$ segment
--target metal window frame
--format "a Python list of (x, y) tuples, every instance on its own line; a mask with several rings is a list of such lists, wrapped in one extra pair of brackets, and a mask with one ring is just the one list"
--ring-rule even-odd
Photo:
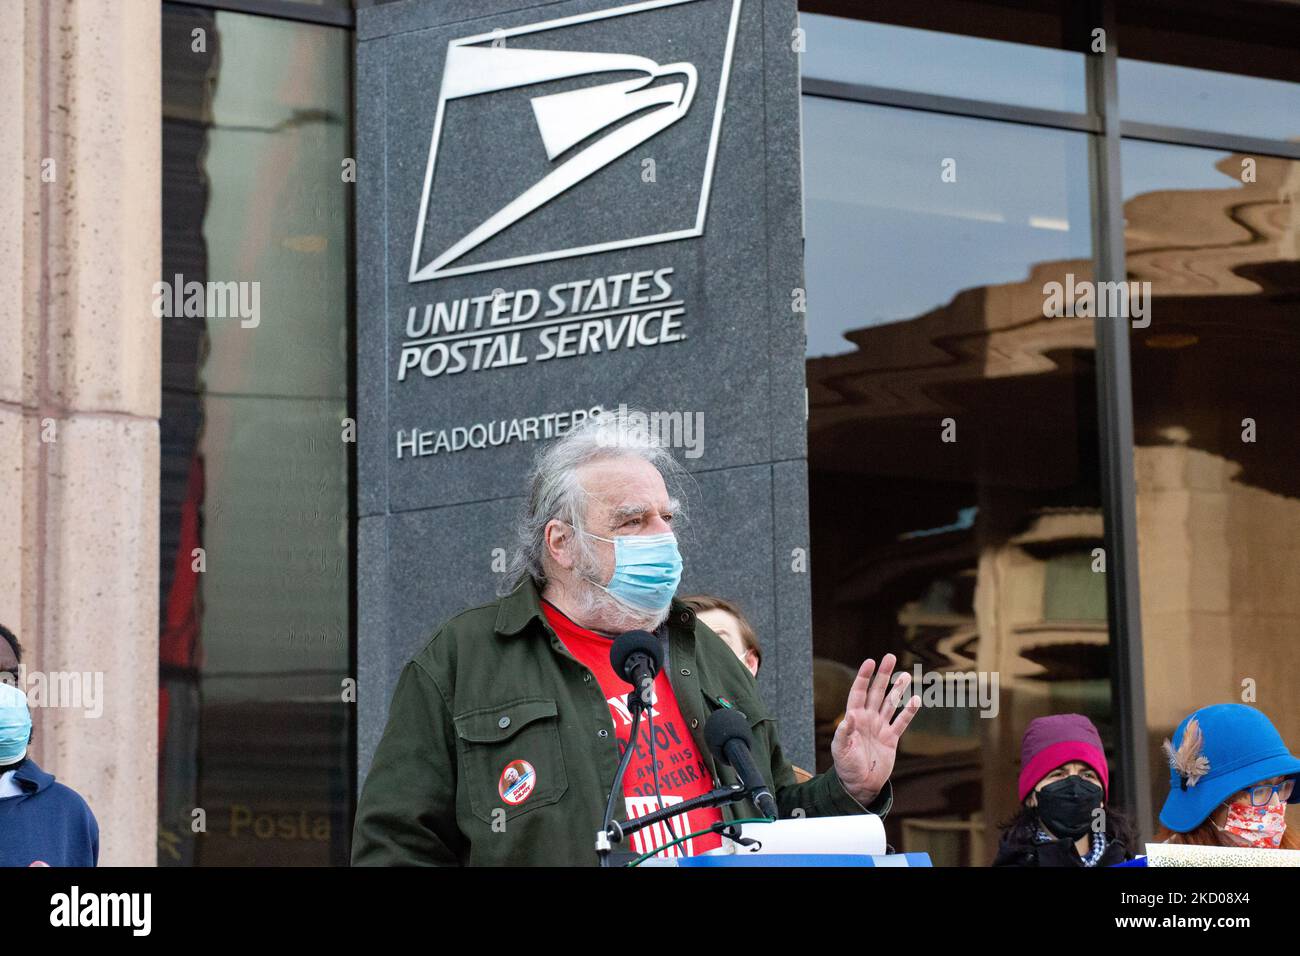
[[(1113, 638), (1109, 643), (1112, 673), (1111, 687), (1117, 731), (1120, 776), (1111, 798), (1130, 813), (1143, 842), (1150, 836), (1153, 822), (1152, 789), (1145, 688), (1137, 532), (1134, 428), (1128, 322), (1097, 319), (1094, 326), (1097, 346), (1096, 377), (1105, 553), (1107, 558), (1106, 591)], [(1127, 281), (1121, 161), (1122, 124), (1120, 118), (1118, 76), (1118, 35), (1114, 0), (1092, 0), (1090, 13), (1104, 31), (1104, 52), (1088, 56), (1089, 95), (1103, 122), (1103, 131), (1097, 140), (1095, 243), (1098, 282)]]
[[(352, 34), (352, 54), (348, 58), (349, 79), (347, 91), (350, 135), (349, 150), (351, 156), (356, 157), (355, 86), (352, 75), (355, 71), (355, 11), (351, 8), (316, 6), (291, 0), (161, 0), (161, 6), (195, 7), (340, 28)], [(356, 397), (358, 393), (356, 350), (357, 338), (355, 268), (350, 266), (347, 271), (347, 413), (352, 421), (356, 422)], [(357, 708), (348, 708), (348, 749), (346, 802), (348, 810), (347, 831), (350, 835), (357, 807), (359, 730)], [(357, 445), (346, 442), (348, 483), (348, 553), (354, 564), (357, 551)], [(349, 650), (348, 674), (354, 677), (357, 673), (357, 631), (358, 611), (357, 574), (351, 573), (348, 582)], [(349, 202), (347, 209), (347, 258), (350, 264), (355, 261), (355, 202)]]
[(1097, 116), (1067, 111), (1059, 111), (984, 100), (972, 99), (809, 77), (802, 80), (802, 94), (812, 96), (980, 119), (988, 119), (1044, 127), (1098, 133), (1102, 130), (1101, 120)]
[(1197, 147), (1262, 156), (1267, 156), (1300, 160), (1300, 143), (1266, 138), (1141, 122), (1121, 120), (1119, 136), (1123, 139), (1138, 140)]
[[(1104, 518), (1104, 544), (1107, 561), (1106, 588), (1110, 629), (1112, 703), (1117, 724), (1118, 774), (1110, 800), (1130, 812), (1143, 840), (1150, 836), (1154, 821), (1150, 751), (1146, 706), (1136, 512), (1135, 452), (1129, 326), (1098, 319), (1095, 328), (1100, 487)], [(1119, 37), (1115, 0), (1089, 0), (1087, 20), (1105, 29), (1105, 51), (1086, 54), (1087, 113), (1065, 112), (812, 77), (802, 78), (803, 95), (1092, 134), (1094, 265), (1098, 282), (1127, 281), (1120, 146), (1125, 139), (1146, 141), (1300, 160), (1300, 143), (1274, 139), (1121, 119), (1119, 105)]]
[[(1093, 327), (1096, 350), (1095, 378), (1099, 439), (1099, 482), (1103, 513), (1112, 703), (1117, 726), (1117, 764), (1109, 801), (1126, 809), (1145, 840), (1152, 817), (1151, 788), (1135, 782), (1149, 780), (1149, 767), (1137, 557), (1131, 380), (1127, 327), (1098, 319)], [(1122, 281), (1125, 277), (1122, 196), (1119, 174), (1120, 125), (1116, 115), (1116, 69), (1107, 70), (1104, 58), (1099, 64), (1089, 60), (1088, 80), (1100, 108), (1097, 114), (1062, 112), (808, 78), (803, 81), (803, 95), (1053, 129), (1089, 133), (1094, 185), (1093, 202), (1093, 263), (1098, 281)]]
[(163, 0), (164, 3), (175, 3), (179, 5), (209, 8), (215, 10), (255, 15), (272, 18), (355, 29), (355, 11), (350, 7), (333, 7), (289, 0)]
[[(1118, 119), (1118, 134), (1107, 126), (1106, 117), (1116, 118), (1113, 106), (1110, 112), (1084, 113), (1052, 110), (984, 100), (964, 98), (806, 76), (802, 81), (802, 95), (950, 115), (1093, 133), (1105, 138), (1116, 137), (1122, 140), (1139, 140), (1290, 159), (1300, 160), (1300, 142), (1193, 128)], [(1100, 68), (1105, 57), (1097, 56), (1089, 61), (1093, 73), (1106, 74)], [(1104, 85), (1117, 88), (1117, 78), (1109, 78)], [(1112, 45), (1109, 56), (1117, 61)]]

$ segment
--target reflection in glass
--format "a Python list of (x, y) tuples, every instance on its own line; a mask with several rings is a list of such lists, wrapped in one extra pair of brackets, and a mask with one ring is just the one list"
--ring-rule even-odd
[[(348, 414), (347, 353), (349, 204), (339, 165), (348, 152), (350, 38), (343, 29), (170, 5), (164, 12), (164, 277), (189, 282), (238, 283), (252, 315), (171, 317), (163, 320), (162, 591), (159, 864), (167, 865), (346, 864), (349, 823), (351, 722), (341, 683), (350, 671), (348, 458), (341, 431)], [(202, 28), (207, 48), (195, 51), (191, 31)], [(194, 808), (204, 809), (206, 830), (195, 831)]]
[[(1293, 748), (1300, 739), (1300, 712), (1294, 705), (1294, 678), (1300, 667), (1300, 479), (1300, 422), (1296, 376), (1300, 356), (1300, 162), (1162, 144), (1125, 141), (1122, 154), (1125, 201), (1127, 269), (1132, 280), (1151, 283), (1151, 325), (1131, 332), (1138, 531), (1147, 712), (1152, 742), (1159, 742), (1196, 706), (1227, 701), (1254, 703), (1267, 713)], [(1253, 161), (1253, 181), (1243, 183), (1244, 160)], [(1163, 800), (1163, 780), (1156, 781), (1154, 794)], [(1152, 766), (1162, 765), (1153, 745)]]
[[(827, 730), (845, 669), (892, 651), (909, 673), (921, 668), (924, 707), (904, 738), (894, 779), (898, 800), (887, 824), (893, 845), (931, 853), (937, 863), (987, 865), (996, 847), (996, 825), (1013, 814), (1020, 737), (1029, 719), (1049, 713), (1084, 712), (1113, 740), (1104, 586), (1094, 562), (1104, 534), (1098, 480), (1093, 323), (1088, 318), (1044, 318), (1045, 284), (1093, 277), (1087, 134), (804, 98), (808, 309), (809, 465), (812, 546), (818, 562), (812, 580), (820, 770), (829, 765)], [(942, 181), (941, 159), (956, 158), (956, 182)], [(955, 706), (960, 682), (967, 706)]]
[[(803, 121), (806, 230), (806, 275), (809, 293), (808, 356), (843, 354), (858, 347), (847, 335), (866, 327), (908, 320), (948, 304), (959, 292), (991, 283), (1011, 283), (1026, 280), (1031, 262), (1075, 262), (1074, 274), (1090, 268), (1088, 165), (1085, 134), (909, 111), (814, 97), (803, 97)], [(870, 295), (864, 295), (863, 282), (870, 280)]]
[(1300, 83), (1125, 58), (1118, 62), (1121, 118), (1128, 120), (1233, 134), (1293, 141), (1300, 137)]
[(801, 67), (804, 77), (846, 82), (1082, 114), (1087, 109), (1084, 54), (1018, 43), (804, 12), (798, 19), (807, 39)]

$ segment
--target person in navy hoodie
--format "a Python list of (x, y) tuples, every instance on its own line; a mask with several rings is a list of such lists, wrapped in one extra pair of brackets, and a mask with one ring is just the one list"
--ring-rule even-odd
[(40, 768), (26, 753), (32, 737), (32, 722), (25, 693), (17, 687), (21, 650), (14, 634), (0, 625), (0, 715), (0, 867), (52, 866), (97, 866), (100, 836), (97, 821), (83, 798)]

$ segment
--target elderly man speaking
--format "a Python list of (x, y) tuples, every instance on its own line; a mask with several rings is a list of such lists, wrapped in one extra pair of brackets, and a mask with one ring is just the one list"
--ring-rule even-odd
[[(726, 644), (674, 598), (683, 567), (673, 527), (678, 504), (667, 488), (681, 470), (668, 451), (622, 418), (605, 415), (585, 423), (544, 450), (532, 475), (514, 562), (518, 583), (507, 597), (451, 618), (404, 669), (395, 688), (387, 724), (360, 797), (352, 851), (353, 865), (596, 865), (594, 841), (622, 752), (634, 746), (615, 820), (629, 820), (735, 782), (735, 771), (714, 759), (703, 739), (709, 714), (725, 707), (745, 714), (754, 738), (753, 757), (783, 816), (887, 813), (893, 799), (889, 783), (898, 741), (921, 704), (915, 695), (898, 711), (909, 680), (905, 672), (889, 687), (895, 659), (863, 662), (832, 743), (834, 769), (798, 784), (752, 677)], [(760, 815), (748, 799), (728, 807), (699, 809), (629, 835), (627, 850), (671, 856), (703, 853), (720, 845), (721, 837), (709, 828), (725, 820)], [(630, 742), (629, 685), (615, 674), (609, 659), (612, 639), (637, 628), (658, 636), (666, 656), (635, 741)]]

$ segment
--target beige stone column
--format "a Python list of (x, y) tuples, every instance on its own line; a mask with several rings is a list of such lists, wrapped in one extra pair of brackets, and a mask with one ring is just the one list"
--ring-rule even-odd
[[(1137, 509), (1142, 595), (1142, 630), (1154, 806), (1159, 810), (1168, 793), (1168, 764), (1159, 747), (1183, 718), (1197, 708), (1216, 703), (1248, 703), (1266, 712), (1293, 751), (1300, 745), (1300, 711), (1292, 704), (1300, 665), (1300, 646), (1294, 638), (1300, 625), (1300, 504), (1295, 499), (1241, 482), (1239, 463), (1190, 445), (1181, 427), (1165, 432), (1170, 444), (1136, 448)], [(1292, 808), (1289, 821), (1295, 826), (1300, 815)]]
[[(101, 825), (101, 865), (155, 865), (156, 841), (160, 324), (151, 314), (152, 286), (160, 274), (160, 4), (151, 0), (7, 0), (0, 28), (0, 166), (0, 316), (0, 618), (23, 642), (30, 689), (35, 672), (60, 684), (65, 706), (35, 707), (33, 758), (86, 798)], [(102, 713), (95, 717), (89, 697), (66, 707), (70, 689), (92, 695), (102, 679)]]

